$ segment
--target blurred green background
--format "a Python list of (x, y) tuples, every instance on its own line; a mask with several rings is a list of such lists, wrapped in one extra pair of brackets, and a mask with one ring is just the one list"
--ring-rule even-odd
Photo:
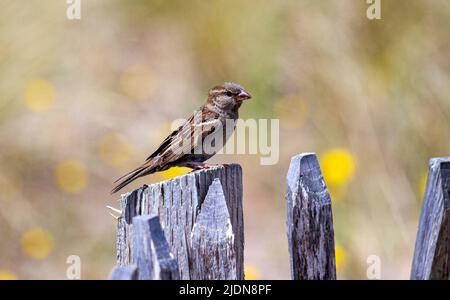
[[(280, 118), (280, 162), (272, 166), (261, 166), (257, 155), (225, 155), (214, 157), (211, 162), (236, 162), (242, 164), (244, 175), (245, 263), (247, 278), (286, 279), (290, 277), (285, 226), (285, 178), (291, 156), (302, 152), (317, 151), (333, 199), (338, 279), (365, 279), (368, 255), (378, 255), (381, 260), (381, 274), (383, 279), (407, 279), (409, 274), (429, 157), (450, 155), (450, 2), (446, 0), (382, 0), (382, 20), (369, 21), (366, 16), (367, 1), (346, 0), (246, 1), (193, 1), (81, 0), (81, 20), (70, 21), (66, 17), (67, 1), (34, 1), (0, 0), (0, 278), (39, 279), (66, 278), (68, 255), (80, 255), (82, 279), (106, 279), (115, 262), (115, 221), (105, 209), (106, 205), (117, 206), (117, 195), (109, 195), (114, 179), (142, 162), (166, 136), (174, 119), (187, 117), (204, 102), (207, 89), (223, 81), (235, 81), (244, 85), (254, 97), (241, 108), (241, 118)], [(126, 190), (178, 175), (185, 170), (173, 170), (141, 179)]]

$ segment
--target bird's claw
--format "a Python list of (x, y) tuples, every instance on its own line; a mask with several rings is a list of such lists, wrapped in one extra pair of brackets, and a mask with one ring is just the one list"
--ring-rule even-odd
[(216, 164), (198, 163), (190, 163), (186, 165), (186, 166), (193, 169), (193, 171), (201, 170), (203, 169), (207, 169), (212, 167), (219, 166)]
[[(111, 206), (106, 206), (107, 209), (109, 209), (109, 214), (114, 218), (117, 220), (121, 217), (122, 217), (122, 211), (118, 209)], [(115, 215), (118, 214), (120, 215)], [(117, 214), (114, 214), (115, 213)]]

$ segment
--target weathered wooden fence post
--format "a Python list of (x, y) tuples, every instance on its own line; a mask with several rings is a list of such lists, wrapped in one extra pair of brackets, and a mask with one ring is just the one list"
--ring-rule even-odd
[[(121, 206), (123, 216), (118, 221), (117, 244), (117, 265), (122, 266), (132, 264), (137, 261), (133, 236), (134, 227), (133, 218), (141, 215), (158, 216), (168, 243), (173, 254), (178, 264), (180, 279), (218, 279), (224, 276), (228, 279), (244, 279), (243, 260), (244, 237), (243, 226), (242, 193), (242, 171), (240, 166), (236, 164), (218, 166), (197, 171), (162, 182), (143, 187), (127, 194), (122, 195)], [(212, 242), (211, 247), (205, 247), (203, 240), (199, 239), (199, 233)], [(220, 260), (217, 265), (205, 258), (211, 259), (214, 257)], [(204, 269), (214, 267), (224, 269), (221, 271)], [(199, 251), (206, 251), (199, 257)], [(228, 259), (227, 263), (219, 259)], [(225, 226), (226, 231), (218, 226)], [(213, 219), (210, 214), (216, 214)]]
[(218, 179), (214, 179), (205, 198), (202, 209), (198, 215), (192, 231), (192, 260), (195, 267), (193, 268), (192, 277), (196, 278), (211, 279), (237, 279), (236, 266), (236, 254), (234, 244), (234, 237), (229, 213), (227, 208), (222, 186)]
[(120, 265), (115, 267), (111, 273), (109, 279), (114, 280), (147, 280), (151, 279), (174, 280), (179, 279), (178, 265), (171, 252), (163, 231), (160, 224), (159, 217), (152, 217), (147, 214), (142, 216), (137, 216), (133, 218), (133, 227), (134, 227), (132, 239), (133, 243), (133, 254), (134, 262), (130, 265)]
[(117, 266), (113, 268), (109, 277), (110, 280), (137, 280), (138, 276), (137, 271), (137, 267), (134, 265), (130, 265), (126, 266)]
[(138, 270), (138, 279), (141, 280), (157, 279), (164, 280), (174, 280), (179, 279), (178, 265), (171, 252), (163, 231), (160, 224), (159, 217), (152, 217), (149, 215), (142, 215), (133, 218), (133, 224), (134, 228), (133, 237), (133, 251), (134, 262)]
[(331, 200), (316, 157), (315, 153), (303, 153), (292, 158), (287, 177), (287, 188), (286, 192), (287, 208), (287, 231), (289, 248), (291, 272), (292, 279), (336, 279), (334, 243), (334, 236), (332, 216)]
[(426, 279), (443, 279), (450, 280), (450, 157), (444, 158), (433, 158), (430, 160), (427, 184), (421, 213), (419, 222), (411, 273), (411, 279), (415, 280)]

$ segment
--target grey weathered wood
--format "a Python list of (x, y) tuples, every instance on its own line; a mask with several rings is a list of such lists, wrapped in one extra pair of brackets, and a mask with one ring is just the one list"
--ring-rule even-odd
[(153, 217), (149, 219), (150, 234), (151, 234), (155, 270), (154, 273), (154, 279), (167, 280), (176, 280), (180, 279), (179, 274), (178, 265), (173, 255), (170, 250), (170, 247), (166, 239), (158, 217)]
[(134, 265), (129, 265), (127, 266), (118, 266), (114, 267), (109, 277), (110, 280), (136, 280), (138, 276), (137, 267)]
[(142, 215), (133, 218), (133, 225), (134, 229), (133, 234), (133, 252), (134, 264), (136, 264), (138, 268), (138, 279), (141, 280), (160, 279), (164, 280), (173, 279), (179, 279), (178, 266), (170, 251), (170, 249), (163, 232), (158, 217), (152, 217), (149, 215)]
[(411, 279), (415, 280), (426, 279), (435, 279), (450, 280), (450, 156), (443, 158), (434, 158), (430, 160), (427, 184), (421, 213), (419, 222), (411, 273)]
[(244, 229), (243, 224), (242, 197), (242, 171), (240, 166), (236, 164), (232, 164), (213, 167), (197, 171), (169, 180), (145, 186), (130, 193), (122, 195), (121, 206), (124, 218), (119, 218), (117, 238), (117, 265), (126, 265), (133, 262), (132, 217), (144, 214), (159, 216), (164, 232), (173, 254), (178, 264), (181, 279), (199, 279), (193, 269), (192, 258), (192, 247), (191, 238), (192, 230), (198, 214), (201, 210), (209, 187), (215, 178), (219, 179), (223, 187), (223, 191), (231, 221), (234, 238), (234, 243), (236, 258), (236, 271), (238, 279), (243, 279), (244, 275), (243, 268)]
[(237, 279), (236, 266), (236, 253), (234, 247), (234, 236), (230, 218), (221, 183), (216, 178), (211, 185), (207, 194), (192, 231), (192, 262), (194, 266), (192, 269), (192, 277), (205, 280), (216, 279), (226, 280)]
[(336, 279), (334, 244), (334, 236), (332, 216), (331, 200), (316, 157), (315, 153), (303, 153), (292, 158), (287, 177), (287, 189), (286, 193), (287, 207), (287, 231), (290, 259), (291, 273), (292, 279)]
[(137, 266), (139, 271), (138, 276), (138, 280), (147, 280), (154, 279), (155, 276), (154, 271), (154, 261), (151, 237), (149, 221), (151, 217), (147, 215), (142, 216), (138, 216), (133, 218), (133, 224), (134, 228), (133, 235), (133, 259), (134, 257), (133, 263)]

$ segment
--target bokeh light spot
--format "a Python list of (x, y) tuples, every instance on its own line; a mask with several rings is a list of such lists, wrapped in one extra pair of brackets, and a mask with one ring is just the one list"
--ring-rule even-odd
[(57, 165), (54, 172), (55, 180), (59, 188), (63, 191), (67, 193), (77, 193), (83, 190), (87, 186), (88, 180), (88, 173), (86, 168), (82, 162), (75, 160), (68, 160), (62, 162)]
[(123, 168), (127, 167), (130, 162), (132, 152), (132, 148), (130, 144), (125, 138), (117, 134), (113, 133), (108, 133), (101, 138), (98, 144), (97, 148), (97, 152), (100, 158), (105, 164), (118, 168)]
[(45, 259), (51, 252), (53, 248), (53, 241), (52, 237), (49, 232), (44, 229), (40, 228), (33, 228), (28, 230), (22, 235), (21, 242), (21, 246), (24, 253), (28, 256), (34, 259), (39, 259), (37, 260)]
[(262, 278), (261, 271), (256, 266), (249, 264), (245, 264), (244, 269), (244, 279), (247, 280), (258, 280)]
[(350, 152), (345, 149), (340, 149), (336, 148), (328, 151), (322, 156), (321, 161), (321, 166), (323, 174), (325, 181), (328, 185), (341, 185), (347, 183), (351, 179), (354, 174), (355, 170), (355, 160), (353, 156)]
[(55, 90), (52, 84), (45, 80), (38, 79), (32, 81), (27, 84), (25, 91), (25, 104), (28, 109), (34, 112), (45, 112), (49, 110), (53, 107), (55, 100)]
[(7, 270), (0, 270), (0, 280), (17, 280), (17, 276), (13, 273)]
[(338, 244), (336, 244), (335, 247), (335, 259), (336, 269), (338, 270), (342, 268), (345, 264), (346, 262), (347, 256), (346, 252), (342, 246)]
[(191, 168), (183, 167), (173, 167), (171, 168), (160, 173), (159, 173), (162, 179), (165, 180), (171, 179), (188, 173), (193, 170)]

